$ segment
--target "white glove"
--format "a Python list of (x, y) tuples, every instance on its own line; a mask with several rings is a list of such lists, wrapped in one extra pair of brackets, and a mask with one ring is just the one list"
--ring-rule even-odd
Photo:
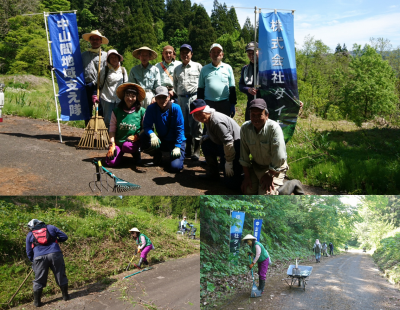
[(233, 166), (233, 162), (228, 162), (228, 160), (225, 164), (225, 172), (226, 176), (231, 177), (234, 175)]
[(172, 150), (171, 155), (171, 157), (176, 158), (180, 158), (181, 155), (180, 148), (176, 147)]
[(155, 133), (151, 133), (150, 136), (151, 143), (151, 147), (156, 147), (157, 149), (160, 145), (160, 141), (156, 135)]
[(209, 137), (208, 135), (203, 135), (200, 139), (200, 145), (205, 141), (210, 138)]

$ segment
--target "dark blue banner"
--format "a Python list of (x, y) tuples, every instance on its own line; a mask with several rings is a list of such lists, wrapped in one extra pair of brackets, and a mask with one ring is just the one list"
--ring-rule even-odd
[(261, 86), (260, 92), (262, 97), (267, 103), (269, 114), (269, 118), (278, 122), (282, 128), (286, 143), (293, 134), (295, 127), (300, 106), (298, 99), (297, 74), (296, 67), (294, 37), (294, 17), (292, 13), (287, 13), (274, 12), (270, 13), (261, 13), (259, 19), (259, 47), (261, 51), (259, 55), (259, 82)]
[(72, 13), (65, 13), (61, 14), (48, 15), (48, 22), (51, 44), (54, 71), (56, 75), (59, 88), (59, 94), (58, 98), (61, 106), (61, 120), (66, 121), (89, 119), (91, 115), (88, 107), (86, 94), (84, 74), (79, 42), (79, 38), (76, 18), (76, 14)]
[(256, 237), (258, 242), (260, 241), (261, 230), (262, 226), (262, 219), (254, 219), (253, 226), (253, 236)]
[(239, 222), (231, 227), (230, 232), (231, 237), (230, 242), (230, 253), (231, 253), (236, 257), (238, 257), (243, 228), (245, 217), (245, 213), (243, 212), (236, 211), (232, 212), (232, 218), (240, 220), (239, 221)]

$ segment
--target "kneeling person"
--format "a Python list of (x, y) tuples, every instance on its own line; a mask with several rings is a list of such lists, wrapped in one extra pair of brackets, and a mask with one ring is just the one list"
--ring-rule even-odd
[[(161, 86), (156, 88), (156, 94), (155, 96), (156, 104), (152, 104), (147, 108), (143, 123), (144, 131), (141, 136), (141, 140), (143, 152), (153, 156), (153, 165), (161, 165), (162, 161), (162, 152), (170, 152), (170, 168), (171, 172), (178, 172), (183, 169), (183, 164), (185, 156), (186, 139), (184, 133), (184, 122), (182, 112), (180, 106), (170, 101), (170, 97), (167, 87)], [(153, 124), (158, 135), (158, 137), (153, 130)]]
[(57, 285), (60, 287), (64, 301), (69, 299), (68, 290), (68, 281), (65, 270), (65, 265), (62, 252), (57, 242), (63, 242), (69, 239), (67, 235), (56, 227), (52, 225), (47, 225), (43, 222), (33, 218), (27, 225), (30, 230), (26, 238), (26, 252), (29, 259), (32, 263), (32, 268), (35, 274), (35, 279), (33, 282), (34, 306), (39, 308), (41, 305), (41, 297), (43, 289), (47, 284), (47, 280), (49, 268), (53, 271)]
[[(286, 151), (286, 147), (282, 130), (278, 123), (268, 118), (269, 115), (266, 103), (262, 98), (252, 100), (249, 107), (250, 111), (250, 121), (245, 122), (242, 126), (240, 132), (241, 145), (240, 150), (240, 162), (243, 167), (245, 177), (241, 187), (244, 194), (263, 194), (278, 195), (278, 189), (283, 183), (286, 172), (289, 168), (286, 161), (287, 156)], [(252, 161), (250, 161), (250, 153), (252, 156)]]
[(240, 154), (240, 127), (232, 118), (209, 107), (203, 99), (195, 99), (190, 106), (192, 115), (196, 121), (204, 123), (207, 129), (207, 135), (203, 136), (201, 142), (201, 146), (207, 163), (208, 171), (206, 175), (201, 177), (211, 180), (219, 178), (219, 167), (217, 157), (220, 157), (221, 165), (224, 167), (223, 170), (226, 185), (233, 189), (240, 189), (242, 168), (239, 162)]

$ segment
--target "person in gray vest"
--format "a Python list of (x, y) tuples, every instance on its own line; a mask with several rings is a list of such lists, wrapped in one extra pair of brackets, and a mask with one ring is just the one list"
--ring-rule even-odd
[(247, 253), (250, 257), (252, 254), (255, 256), (252, 263), (248, 266), (251, 270), (256, 263), (258, 264), (259, 283), (258, 290), (263, 292), (265, 286), (266, 276), (268, 269), (269, 264), (272, 263), (269, 253), (266, 249), (261, 243), (257, 241), (256, 237), (255, 237), (248, 233), (242, 240), (246, 242), (252, 251)]
[(226, 185), (233, 190), (240, 190), (242, 167), (239, 162), (240, 156), (240, 127), (233, 119), (226, 115), (218, 112), (208, 106), (204, 100), (200, 99), (196, 99), (191, 104), (191, 113), (198, 122), (204, 123), (207, 129), (207, 135), (203, 136), (201, 145), (207, 164), (207, 173), (201, 177), (207, 180), (219, 180), (219, 170), (218, 157), (219, 157), (223, 168), (224, 180)]
[(191, 160), (198, 161), (200, 156), (200, 139), (202, 135), (202, 128), (201, 123), (197, 122), (194, 118), (190, 116), (190, 105), (197, 97), (197, 88), (202, 65), (191, 60), (193, 54), (192, 47), (187, 44), (183, 44), (180, 48), (180, 55), (182, 62), (174, 71), (173, 77), (174, 89), (178, 96), (178, 103), (182, 111), (184, 120), (185, 136), (187, 140), (186, 149), (186, 157), (191, 157)]
[(158, 69), (154, 66), (148, 62), (157, 58), (157, 53), (149, 48), (145, 46), (140, 48), (133, 51), (132, 54), (133, 56), (141, 61), (141, 64), (133, 67), (130, 72), (128, 78), (129, 82), (137, 84), (141, 86), (146, 92), (146, 96), (142, 103), (142, 107), (146, 109), (150, 104), (155, 102), (154, 95), (156, 89), (160, 84), (161, 78)]
[[(93, 32), (83, 34), (82, 37), (85, 41), (87, 41), (91, 44), (91, 48), (89, 48), (84, 52), (82, 54), (82, 60), (84, 72), (86, 87), (87, 100), (90, 114), (89, 119), (85, 120), (85, 124), (86, 126), (92, 114), (93, 106), (95, 101), (98, 100), (97, 95), (97, 80), (98, 76), (99, 54), (100, 49), (102, 44), (108, 44), (110, 41), (97, 30), (91, 31)], [(105, 51), (101, 51), (101, 56), (100, 71), (106, 64), (107, 58), (107, 54)], [(102, 115), (102, 110), (99, 109), (99, 115)]]
[(62, 292), (63, 300), (69, 300), (68, 289), (68, 281), (65, 270), (65, 265), (62, 252), (58, 244), (60, 242), (64, 242), (69, 238), (66, 234), (53, 225), (47, 225), (43, 222), (33, 218), (27, 225), (30, 231), (27, 235), (26, 240), (26, 251), (28, 258), (32, 263), (32, 268), (35, 274), (35, 279), (33, 282), (34, 306), (39, 308), (41, 305), (41, 297), (43, 289), (47, 284), (48, 272), (50, 268), (53, 271), (57, 285), (59, 285)]
[(322, 247), (319, 241), (319, 239), (316, 239), (316, 240), (313, 246), (313, 252), (315, 253), (316, 263), (320, 263), (320, 262)]

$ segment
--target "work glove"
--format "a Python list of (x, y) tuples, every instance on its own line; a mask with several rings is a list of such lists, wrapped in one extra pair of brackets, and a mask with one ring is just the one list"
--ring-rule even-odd
[(109, 145), (109, 149), (107, 155), (105, 156), (111, 160), (113, 160), (115, 158), (116, 154), (116, 149), (115, 144), (114, 142)]
[(156, 135), (155, 133), (151, 133), (150, 135), (151, 147), (157, 148), (161, 146), (160, 145), (161, 141), (159, 139)]
[(235, 115), (235, 111), (236, 113), (235, 109), (235, 105), (233, 104), (231, 104), (230, 116), (232, 119)]
[(171, 155), (171, 157), (174, 159), (179, 158), (181, 155), (180, 148), (176, 147), (172, 150)]
[(209, 139), (209, 136), (207, 135), (203, 135), (200, 139), (200, 145), (205, 141)]
[(228, 160), (225, 164), (225, 173), (227, 177), (232, 177), (234, 175), (233, 166), (233, 162), (228, 162)]
[(141, 249), (139, 247), (137, 253), (138, 254), (142, 253), (141, 252)]
[(253, 263), (249, 265), (249, 269), (252, 269), (255, 264)]
[(139, 139), (139, 135), (137, 134), (135, 135), (131, 135), (127, 137), (127, 140), (133, 143), (134, 142), (138, 141)]
[(94, 105), (96, 102), (99, 103), (99, 99), (98, 99), (97, 95), (92, 95), (92, 101)]

